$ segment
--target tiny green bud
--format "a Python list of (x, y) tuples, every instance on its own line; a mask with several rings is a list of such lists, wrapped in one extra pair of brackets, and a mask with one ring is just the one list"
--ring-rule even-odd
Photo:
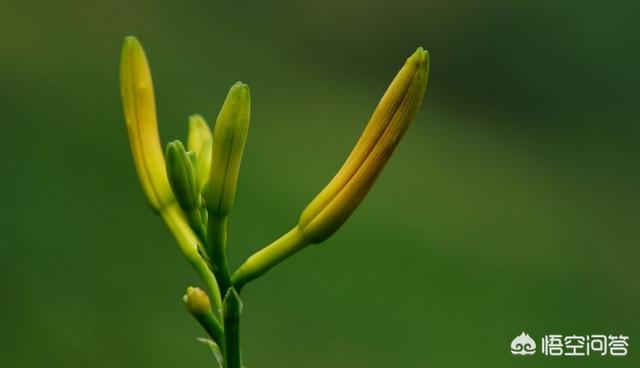
[(192, 161), (185, 149), (183, 145), (178, 139), (169, 143), (166, 150), (167, 170), (170, 184), (176, 198), (181, 207), (188, 213), (199, 207), (199, 193), (198, 189)]
[(206, 198), (206, 205), (210, 216), (224, 217), (230, 213), (234, 201), (239, 170), (248, 132), (250, 116), (250, 95), (249, 86), (238, 81), (231, 88), (218, 116), (214, 130), (212, 152), (212, 161)]

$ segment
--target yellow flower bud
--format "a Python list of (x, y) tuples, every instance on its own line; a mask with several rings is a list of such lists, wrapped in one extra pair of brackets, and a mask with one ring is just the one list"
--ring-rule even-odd
[(223, 217), (230, 213), (234, 200), (239, 170), (248, 132), (250, 115), (250, 96), (249, 87), (245, 84), (237, 82), (231, 88), (219, 114), (216, 123), (213, 136), (212, 159), (208, 188), (206, 195), (206, 205), (210, 216)]
[(215, 343), (220, 346), (224, 346), (224, 335), (222, 326), (213, 314), (212, 307), (206, 292), (199, 288), (193, 287), (188, 287), (186, 295), (182, 298), (188, 310), (208, 333)]
[(186, 293), (183, 298), (186, 306), (190, 313), (195, 316), (204, 315), (212, 312), (211, 304), (207, 295), (202, 289), (194, 287), (188, 287)]
[(375, 181), (420, 107), (426, 89), (429, 70), (429, 53), (419, 47), (399, 71), (380, 101), (362, 135), (348, 158), (334, 178), (317, 196), (302, 213), (298, 225), (268, 246), (251, 256), (234, 274), (232, 280), (235, 287), (239, 289), (247, 283), (263, 274), (280, 262), (309, 245), (323, 241), (337, 230), (347, 219), (361, 202)]
[(343, 224), (362, 201), (384, 167), (420, 107), (426, 89), (429, 69), (429, 53), (419, 47), (401, 69), (389, 87), (379, 103), (362, 135), (348, 158), (334, 178), (316, 197), (301, 214), (299, 225), (303, 237), (310, 243), (319, 243), (331, 235)]
[(157, 125), (153, 85), (147, 59), (143, 48), (135, 37), (125, 37), (121, 56), (120, 77), (121, 93), (128, 132), (135, 166), (141, 185), (152, 208), (157, 211), (174, 199), (167, 177), (163, 155)]

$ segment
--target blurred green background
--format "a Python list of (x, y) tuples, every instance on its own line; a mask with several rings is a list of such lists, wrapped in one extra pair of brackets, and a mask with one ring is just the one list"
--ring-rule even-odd
[[(200, 283), (159, 219), (149, 211), (134, 173), (120, 102), (117, 76), (122, 37), (136, 34), (145, 47), (153, 70), (162, 140), (185, 137), (187, 116), (199, 112), (212, 122), (231, 84), (239, 79), (252, 87), (252, 124), (229, 232), (233, 266), (293, 226), (300, 211), (328, 181), (346, 157), (391, 78), (417, 45), (431, 50), (431, 80), (423, 108), (370, 196), (341, 230), (326, 243), (309, 248), (247, 287), (242, 328), (245, 362), (248, 367), (628, 367), (640, 365), (639, 149), (640, 31), (638, 2), (532, 1), (264, 1), (0, 1), (0, 105), (2, 113), (2, 239), (0, 249), (0, 367), (213, 367), (209, 350), (194, 339), (204, 335), (180, 302), (186, 286)], [(623, 334), (631, 337), (628, 357), (513, 357), (509, 351), (510, 341), (524, 330), (538, 340), (545, 334)]]

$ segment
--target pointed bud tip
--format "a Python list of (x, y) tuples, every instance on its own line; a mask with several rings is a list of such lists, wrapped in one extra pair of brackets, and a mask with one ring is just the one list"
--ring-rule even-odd
[(189, 122), (193, 124), (198, 123), (201, 121), (204, 121), (204, 119), (202, 115), (200, 114), (193, 114), (189, 116)]
[(248, 85), (240, 81), (238, 81), (232, 85), (231, 90), (230, 88), (230, 93), (238, 94), (247, 95), (251, 92)]
[(123, 48), (122, 46), (123, 53), (128, 52), (142, 51), (143, 49), (141, 44), (139, 40), (134, 36), (126, 36), (123, 41)]
[(422, 47), (418, 47), (414, 53), (409, 57), (408, 62), (412, 62), (413, 63), (418, 67), (428, 67), (430, 60), (430, 53)]

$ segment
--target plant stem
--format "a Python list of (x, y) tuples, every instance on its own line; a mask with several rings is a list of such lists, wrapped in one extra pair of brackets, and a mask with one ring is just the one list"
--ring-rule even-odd
[(224, 333), (225, 337), (225, 368), (242, 368), (241, 359), (239, 328), (240, 317), (242, 308), (242, 303), (239, 296), (232, 286), (228, 291), (223, 302)]
[(279, 238), (269, 245), (248, 258), (233, 275), (233, 285), (237, 290), (241, 290), (244, 285), (260, 276), (284, 260), (307, 246), (309, 243), (302, 235), (300, 229), (296, 226), (290, 231)]
[(163, 208), (162, 207), (160, 214), (177, 241), (182, 252), (187, 259), (198, 272), (207, 285), (211, 294), (215, 309), (219, 311), (222, 307), (221, 292), (219, 286), (216, 280), (203, 259), (198, 253), (197, 249), (198, 239), (188, 224), (180, 208), (179, 208), (175, 202)]
[(228, 268), (226, 255), (227, 239), (227, 217), (210, 216), (208, 220), (207, 238), (208, 236), (208, 252), (214, 265), (214, 273), (221, 289), (224, 293), (231, 285), (231, 279)]

